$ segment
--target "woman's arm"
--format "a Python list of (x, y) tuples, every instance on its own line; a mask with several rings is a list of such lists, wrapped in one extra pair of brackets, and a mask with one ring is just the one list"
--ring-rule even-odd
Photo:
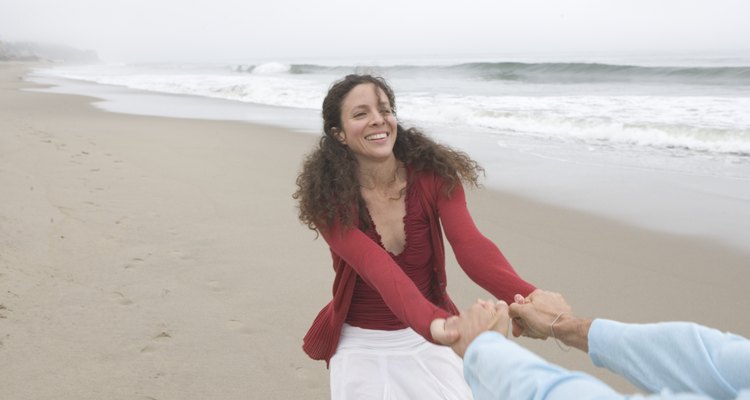
[(441, 180), (437, 185), (438, 210), (445, 234), (454, 251), (458, 262), (470, 278), (475, 282), (498, 298), (512, 304), (515, 293), (527, 296), (537, 288), (521, 279), (496, 245), (479, 232), (467, 209), (464, 190), (460, 184), (456, 185), (449, 198), (442, 194)]
[(321, 233), (332, 250), (349, 264), (363, 279), (367, 283), (378, 291), (386, 304), (395, 315), (404, 323), (431, 342), (435, 343), (430, 332), (430, 325), (435, 319), (450, 317), (449, 313), (439, 308), (426, 299), (413, 282), (382, 248), (357, 228), (346, 229), (337, 224)]

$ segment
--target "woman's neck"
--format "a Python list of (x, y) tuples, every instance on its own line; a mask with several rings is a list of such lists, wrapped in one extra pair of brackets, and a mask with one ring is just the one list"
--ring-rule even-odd
[(385, 161), (377, 163), (360, 163), (358, 176), (361, 186), (367, 189), (374, 190), (384, 190), (392, 187), (405, 180), (405, 172), (403, 169), (403, 164), (394, 157), (392, 157)]

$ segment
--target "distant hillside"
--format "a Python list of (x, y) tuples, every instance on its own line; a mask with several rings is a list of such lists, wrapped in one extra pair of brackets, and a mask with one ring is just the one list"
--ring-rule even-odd
[(96, 52), (91, 50), (81, 50), (68, 46), (62, 45), (26, 42), (10, 42), (0, 41), (0, 61), (49, 61), (79, 63), (92, 63), (100, 61)]

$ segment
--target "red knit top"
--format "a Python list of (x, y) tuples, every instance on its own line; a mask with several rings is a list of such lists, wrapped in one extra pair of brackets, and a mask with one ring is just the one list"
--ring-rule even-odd
[(458, 314), (458, 310), (446, 292), (445, 258), (441, 225), (460, 265), (471, 279), (498, 298), (510, 303), (517, 292), (526, 297), (536, 288), (519, 277), (497, 247), (478, 231), (468, 211), (462, 186), (456, 185), (449, 197), (443, 194), (443, 180), (431, 172), (417, 172), (408, 168), (408, 187), (406, 193), (406, 215), (404, 219), (406, 245), (401, 254), (394, 255), (385, 250), (374, 226), (365, 232), (355, 227), (346, 229), (336, 224), (321, 233), (330, 247), (335, 275), (333, 286), (333, 299), (321, 310), (304, 339), (303, 349), (311, 358), (328, 361), (335, 352), (343, 323), (370, 329), (392, 330), (410, 327), (429, 341), (434, 342), (428, 329), (432, 320)]
[[(433, 252), (430, 236), (431, 228), (426, 214), (428, 210), (422, 208), (419, 201), (415, 201), (416, 190), (421, 185), (410, 185), (405, 192), (405, 203), (406, 213), (404, 219), (404, 227), (406, 238), (406, 243), (402, 252), (396, 255), (386, 251), (393, 260), (403, 271), (427, 300), (434, 304), (438, 301), (436, 279), (436, 274), (432, 264)], [(378, 291), (367, 283), (361, 276), (357, 275), (353, 296), (345, 322), (351, 325), (367, 329), (393, 330), (402, 329), (407, 327), (389, 308)], [(375, 225), (371, 222), (371, 227), (363, 231), (370, 239), (384, 248), (379, 234)]]

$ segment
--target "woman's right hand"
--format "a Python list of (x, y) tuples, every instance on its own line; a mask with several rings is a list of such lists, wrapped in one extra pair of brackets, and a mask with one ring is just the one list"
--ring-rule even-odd
[(432, 321), (430, 327), (430, 332), (434, 341), (439, 344), (450, 346), (454, 344), (459, 338), (459, 333), (454, 324), (454, 320), (459, 317), (452, 316), (447, 319), (441, 318), (437, 318)]
[[(445, 321), (442, 325), (435, 320), (431, 326), (431, 332), (433, 324), (438, 334), (449, 332), (454, 336), (451, 341), (438, 342), (446, 345), (450, 345), (457, 354), (462, 357), (470, 344), (477, 336), (486, 331), (492, 330), (500, 332), (504, 335), (508, 328), (508, 323), (509, 319), (507, 311), (507, 304), (504, 302), (495, 303), (490, 301), (478, 300), (475, 304), (461, 313), (458, 317), (454, 316)], [(433, 332), (433, 337), (437, 342), (438, 339)]]

